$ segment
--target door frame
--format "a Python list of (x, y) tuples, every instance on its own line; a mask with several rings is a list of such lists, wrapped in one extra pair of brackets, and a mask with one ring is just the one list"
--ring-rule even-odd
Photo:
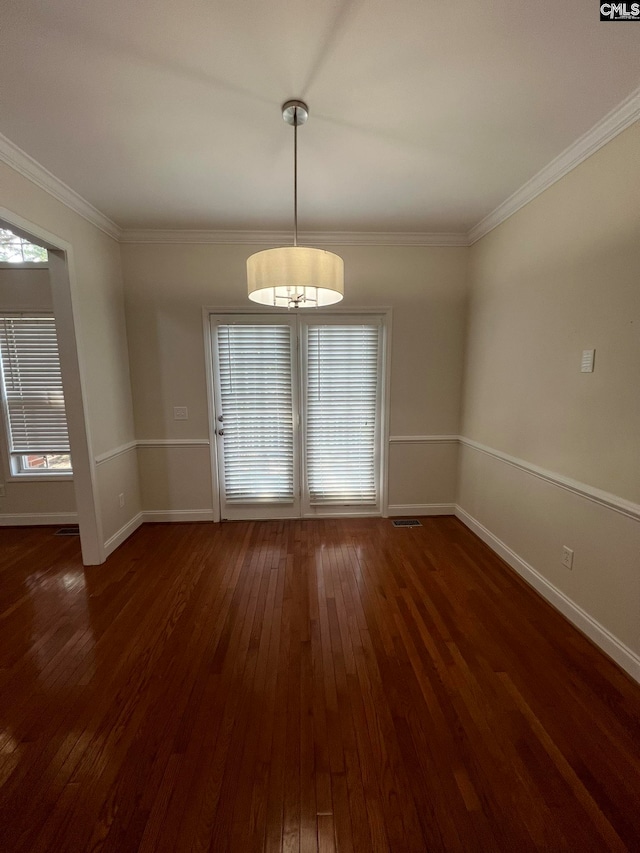
[[(392, 308), (371, 306), (327, 309), (296, 309), (295, 314), (311, 318), (316, 315), (343, 317), (352, 315), (381, 317), (382, 339), (382, 349), (380, 415), (381, 426), (379, 472), (380, 492), (380, 513), (352, 512), (326, 513), (325, 517), (337, 516), (346, 517), (380, 516), (388, 518), (388, 468), (390, 421), (390, 388), (392, 332)], [(209, 440), (213, 502), (213, 522), (221, 522), (221, 509), (219, 485), (220, 463), (218, 457), (216, 431), (217, 414), (215, 404), (212, 351), (211, 315), (256, 315), (278, 317), (287, 309), (266, 307), (261, 309), (257, 305), (237, 307), (215, 306), (202, 306), (203, 335), (209, 430)], [(311, 516), (302, 514), (301, 518), (322, 517), (317, 512)]]
[(73, 479), (83, 565), (98, 565), (106, 560), (100, 506), (87, 405), (87, 398), (74, 306), (77, 300), (78, 284), (74, 271), (73, 248), (70, 243), (5, 208), (0, 206), (0, 222), (17, 235), (45, 247), (49, 253), (48, 268), (58, 340), (60, 362), (73, 468)]

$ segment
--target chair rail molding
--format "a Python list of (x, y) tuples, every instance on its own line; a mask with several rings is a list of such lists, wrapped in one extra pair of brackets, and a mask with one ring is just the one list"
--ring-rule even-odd
[(459, 440), (461, 445), (468, 447), (492, 457), (582, 497), (635, 520), (640, 522), (640, 505), (611, 493), (599, 489), (552, 471), (548, 470), (519, 458), (512, 456), (468, 438), (461, 436)]

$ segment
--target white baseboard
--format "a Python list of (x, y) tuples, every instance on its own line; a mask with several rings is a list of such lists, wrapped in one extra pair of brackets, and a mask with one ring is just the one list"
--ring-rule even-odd
[(29, 526), (78, 524), (78, 518), (77, 513), (19, 513), (17, 514), (0, 514), (0, 526)]
[(143, 522), (143, 514), (139, 513), (119, 530), (104, 543), (105, 558), (115, 551)]
[(426, 516), (455, 515), (456, 505), (452, 503), (439, 503), (435, 504), (404, 504), (388, 505), (387, 512), (388, 517), (403, 516)]
[(635, 680), (640, 683), (640, 657), (617, 638), (519, 556), (483, 525), (459, 506), (455, 506), (455, 515), (495, 552), (545, 599), (599, 647)]
[(214, 514), (212, 509), (202, 509), (200, 510), (159, 510), (143, 511), (141, 515), (144, 522), (159, 522), (163, 523), (178, 522), (191, 522), (214, 521)]

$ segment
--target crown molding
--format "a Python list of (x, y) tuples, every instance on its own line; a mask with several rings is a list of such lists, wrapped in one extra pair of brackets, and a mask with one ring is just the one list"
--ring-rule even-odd
[(123, 229), (119, 242), (126, 243), (181, 244), (257, 244), (262, 245), (285, 244), (291, 242), (291, 232), (279, 231), (219, 230), (176, 229)]
[(640, 86), (594, 126), (559, 155), (471, 229), (468, 234), (468, 245), (472, 245), (555, 183), (640, 118)]
[[(127, 243), (202, 244), (249, 244), (273, 246), (290, 244), (292, 236), (291, 231), (203, 230), (158, 229), (126, 229), (121, 232), (120, 242)], [(358, 245), (443, 247), (468, 245), (467, 235), (463, 233), (375, 232), (301, 232), (298, 236), (300, 243), (315, 245)]]
[(18, 172), (115, 240), (119, 240), (121, 235), (121, 228), (87, 201), (70, 187), (54, 175), (5, 136), (0, 133), (0, 161), (4, 162)]
[[(300, 233), (300, 242), (313, 245), (346, 245), (440, 247), (463, 247), (472, 245), (543, 192), (640, 118), (640, 86), (619, 105), (466, 233), (452, 232), (306, 232)], [(185, 244), (221, 244), (288, 245), (291, 240), (291, 231), (222, 230), (148, 229), (123, 229), (6, 137), (0, 133), (0, 160), (27, 178), (115, 240), (124, 243)]]

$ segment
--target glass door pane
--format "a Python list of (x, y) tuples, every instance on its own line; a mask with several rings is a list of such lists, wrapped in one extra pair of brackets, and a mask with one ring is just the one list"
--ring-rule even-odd
[(221, 514), (223, 519), (288, 517), (299, 516), (299, 491), (297, 471), (297, 409), (294, 355), (295, 351), (294, 327), (291, 321), (281, 323), (269, 318), (234, 318), (233, 322), (224, 322), (224, 317), (214, 318), (213, 342), (216, 386), (217, 448), (220, 466)]
[(369, 514), (380, 511), (381, 360), (382, 328), (378, 317), (361, 318), (344, 316), (302, 320), (303, 342), (304, 411), (303, 416), (304, 440), (303, 512), (308, 515), (342, 512)]

